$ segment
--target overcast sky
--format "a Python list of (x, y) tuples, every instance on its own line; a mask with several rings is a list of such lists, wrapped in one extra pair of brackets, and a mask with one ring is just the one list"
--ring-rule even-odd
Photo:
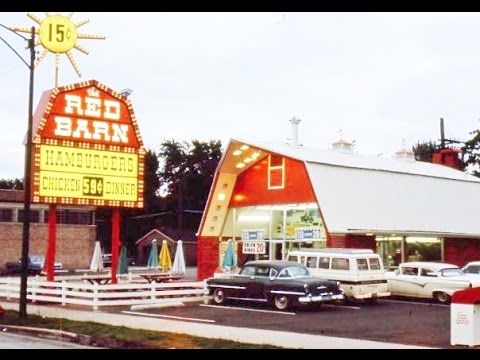
[[(78, 43), (91, 53), (87, 56), (73, 48), (72, 52), (83, 75), (78, 77), (65, 55), (61, 55), (59, 86), (94, 79), (118, 91), (128, 87), (134, 90), (131, 98), (146, 148), (158, 151), (160, 143), (167, 138), (181, 141), (220, 139), (225, 146), (230, 138), (284, 142), (290, 135), (290, 119), (294, 116), (301, 119), (299, 139), (304, 146), (326, 149), (339, 138), (338, 131), (342, 129), (344, 139), (356, 142), (356, 151), (360, 154), (389, 157), (402, 148), (402, 139), (409, 148), (418, 141), (439, 139), (439, 117), (445, 117), (446, 138), (469, 139), (471, 131), (480, 127), (480, 13), (457, 13), (75, 13), (71, 21), (90, 20), (78, 32), (107, 36), (106, 40), (78, 39)], [(22, 143), (27, 127), (29, 70), (4, 43), (0, 41), (0, 155), (0, 178), (22, 178), (24, 173), (24, 147)], [(42, 92), (54, 87), (54, 54), (49, 54), (35, 70), (34, 110)], [(39, 26), (24, 13), (0, 13), (0, 23), (7, 26)], [(0, 36), (6, 40), (28, 61), (28, 53), (22, 40), (1, 27)], [(45, 13), (35, 13), (43, 21)]]

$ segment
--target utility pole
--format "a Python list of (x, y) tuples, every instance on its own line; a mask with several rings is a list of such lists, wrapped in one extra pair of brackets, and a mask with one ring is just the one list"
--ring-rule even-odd
[(440, 148), (443, 149), (445, 148), (445, 142), (444, 125), (444, 119), (442, 118), (440, 118)]

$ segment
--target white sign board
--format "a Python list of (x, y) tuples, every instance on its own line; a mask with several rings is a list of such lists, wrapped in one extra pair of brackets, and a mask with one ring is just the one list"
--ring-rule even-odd
[(266, 252), (266, 243), (263, 241), (243, 241), (243, 246), (242, 250), (243, 254), (265, 254)]

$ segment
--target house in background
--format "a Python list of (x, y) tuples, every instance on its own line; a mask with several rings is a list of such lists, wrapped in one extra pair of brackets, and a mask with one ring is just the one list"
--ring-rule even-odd
[(135, 242), (136, 250), (136, 264), (144, 267), (147, 263), (152, 241), (156, 239), (160, 251), (163, 240), (167, 241), (172, 261), (174, 258), (177, 245), (177, 240), (182, 240), (183, 249), (184, 253), (186, 266), (196, 266), (197, 262), (197, 256), (196, 254), (197, 248), (195, 232), (186, 230), (176, 230), (163, 228), (161, 229), (154, 229), (150, 231)]

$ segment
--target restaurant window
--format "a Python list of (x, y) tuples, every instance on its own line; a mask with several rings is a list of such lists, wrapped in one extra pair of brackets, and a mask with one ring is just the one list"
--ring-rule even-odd
[(11, 209), (0, 209), (0, 221), (3, 222), (12, 222), (13, 218), (13, 210)]
[[(33, 223), (38, 223), (40, 219), (40, 214), (39, 210), (30, 210), (30, 222)], [(24, 222), (24, 211), (23, 209), (19, 209), (18, 212), (18, 222)]]

